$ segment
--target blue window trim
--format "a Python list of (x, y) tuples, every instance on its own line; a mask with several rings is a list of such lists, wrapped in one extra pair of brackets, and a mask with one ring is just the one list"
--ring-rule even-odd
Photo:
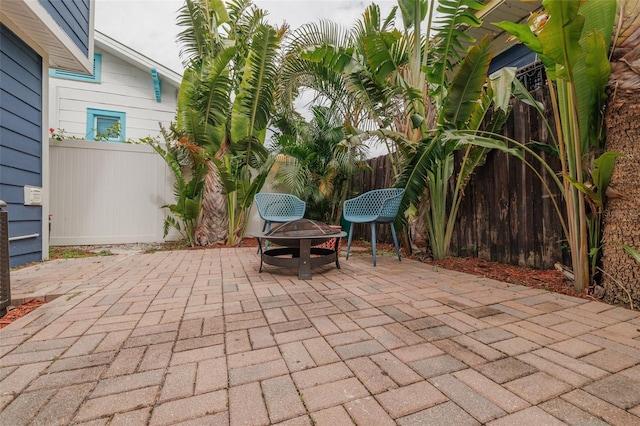
[(158, 73), (156, 69), (157, 68), (151, 68), (151, 74), (154, 87), (155, 95), (155, 96), (157, 103), (161, 103), (161, 81)]
[(99, 83), (101, 82), (101, 63), (102, 55), (96, 52), (94, 55), (93, 67), (93, 71), (92, 75), (81, 74), (79, 73), (55, 69), (49, 69), (49, 75), (50, 77), (66, 79), (88, 82)]
[(91, 108), (87, 108), (86, 137), (89, 140), (95, 140), (96, 136), (96, 119), (99, 117), (103, 117), (120, 120), (120, 134), (118, 138), (109, 139), (110, 142), (125, 142), (126, 118), (126, 112), (106, 110)]

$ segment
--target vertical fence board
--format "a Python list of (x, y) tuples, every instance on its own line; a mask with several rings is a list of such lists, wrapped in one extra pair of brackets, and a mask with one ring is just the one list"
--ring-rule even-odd
[[(551, 268), (554, 262), (566, 260), (561, 244), (563, 237), (561, 225), (551, 199), (539, 179), (524, 163), (503, 153), (493, 151), (488, 154), (486, 163), (476, 170), (467, 187), (460, 208), (451, 244), (451, 253), (460, 256), (476, 256), (483, 259), (536, 268)], [(526, 143), (534, 141), (552, 146), (552, 141), (543, 121), (532, 107), (516, 102), (503, 132), (504, 135)], [(354, 188), (359, 194), (374, 189), (394, 186), (388, 155), (368, 160), (374, 173), (363, 171), (355, 180)], [(562, 203), (561, 196), (552, 178), (540, 165), (536, 164), (536, 168), (552, 191), (555, 202)], [(545, 111), (550, 111), (547, 88), (541, 88), (533, 93), (536, 99), (546, 104)], [(354, 238), (369, 240), (369, 227), (358, 226), (354, 230)], [(389, 227), (378, 227), (378, 241), (391, 242)], [(536, 150), (544, 159), (550, 162), (554, 170), (559, 170), (559, 161), (551, 154)], [(546, 118), (553, 125), (550, 115)], [(527, 154), (527, 159), (532, 161), (532, 157)]]

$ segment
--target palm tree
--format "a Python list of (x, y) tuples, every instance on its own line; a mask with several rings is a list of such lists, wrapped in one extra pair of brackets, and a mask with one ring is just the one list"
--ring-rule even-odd
[(308, 218), (336, 225), (340, 222), (343, 202), (349, 197), (351, 180), (362, 169), (367, 167), (365, 160), (366, 146), (359, 144), (352, 146), (346, 141), (344, 128), (338, 112), (327, 107), (315, 106), (312, 109), (313, 118), (310, 123), (301, 120), (288, 127), (289, 131), (276, 137), (275, 148), (279, 154), (285, 154), (285, 160), (278, 167), (275, 177), (274, 186), (299, 197), (307, 203), (307, 214)]
[(221, 0), (187, 0), (179, 12), (177, 24), (185, 28), (177, 37), (182, 47), (181, 56), (186, 67), (178, 99), (177, 126), (192, 142), (202, 147), (208, 157), (209, 172), (205, 181), (201, 222), (197, 234), (197, 243), (201, 245), (223, 242), (235, 244), (244, 231), (246, 213), (250, 207), (255, 193), (262, 187), (270, 166), (270, 156), (264, 145), (266, 130), (273, 112), (276, 63), (280, 42), (286, 28), (277, 29), (264, 22), (265, 13), (253, 5), (250, 0), (232, 0), (227, 5)]
[[(456, 179), (453, 193), (449, 193), (449, 181), (454, 173), (454, 153), (460, 146), (448, 131), (459, 129), (477, 130), (494, 99), (492, 86), (486, 76), (491, 57), (488, 40), (483, 40), (467, 50), (463, 46), (473, 42), (459, 29), (464, 25), (480, 25), (474, 13), (483, 5), (473, 0), (400, 0), (398, 4), (405, 30), (401, 31), (394, 27), (397, 8), (393, 9), (387, 18), (381, 19), (377, 6), (371, 5), (346, 39), (333, 36), (338, 31), (322, 36), (309, 29), (296, 40), (304, 40), (293, 53), (292, 68), (313, 83), (313, 87), (332, 101), (335, 92), (362, 108), (375, 126), (374, 130), (352, 126), (347, 127), (348, 133), (365, 138), (373, 135), (392, 141), (390, 153), (396, 156), (395, 173), (400, 177), (396, 185), (406, 188), (400, 211), (416, 211), (421, 204), (427, 207), (424, 217), (427, 225), (431, 250), (437, 259), (447, 254), (457, 211), (465, 186), (473, 169), (483, 162), (486, 152), (484, 148), (468, 148)], [(504, 121), (508, 107), (501, 103), (490, 127), (496, 128)], [(329, 76), (329, 88), (338, 87), (333, 82), (343, 81), (346, 92), (323, 91), (322, 76)]]
[(608, 150), (621, 152), (624, 156), (618, 159), (611, 181), (612, 185), (621, 196), (609, 198), (605, 216), (603, 238), (605, 242), (603, 249), (603, 268), (605, 272), (603, 282), (606, 292), (606, 298), (610, 300), (634, 298), (636, 302), (640, 301), (640, 264), (621, 248), (622, 243), (640, 250), (640, 149), (640, 106), (638, 102), (640, 95), (640, 1), (625, 1), (621, 6), (612, 56), (612, 70), (609, 82), (609, 100), (605, 116), (606, 136), (606, 146)]
[[(353, 145), (362, 144), (364, 139), (379, 136), (374, 130), (388, 128), (392, 117), (398, 114), (393, 95), (385, 86), (376, 80), (367, 60), (364, 41), (368, 33), (392, 33), (394, 29), (396, 8), (383, 20), (380, 14), (380, 8), (373, 3), (364, 12), (361, 20), (348, 30), (331, 21), (324, 21), (317, 23), (307, 23), (289, 35), (283, 55), (278, 87), (281, 112), (285, 118), (294, 115), (293, 107), (295, 99), (304, 91), (311, 91), (314, 95), (313, 104), (326, 106), (342, 118), (346, 136)], [(388, 150), (392, 157), (392, 164), (395, 168), (394, 155), (396, 151), (390, 139), (382, 137), (378, 141), (387, 144)], [(357, 137), (364, 131), (372, 131), (363, 135), (362, 139)], [(401, 56), (405, 53), (397, 52)]]

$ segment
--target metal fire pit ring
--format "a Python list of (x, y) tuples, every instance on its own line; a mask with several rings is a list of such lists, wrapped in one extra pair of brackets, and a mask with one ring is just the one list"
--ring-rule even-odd
[[(298, 277), (302, 280), (312, 280), (311, 268), (335, 262), (337, 268), (340, 269), (338, 254), (336, 250), (338, 246), (338, 240), (333, 245), (334, 249), (314, 247), (332, 239), (337, 240), (348, 235), (343, 231), (333, 232), (330, 234), (320, 233), (313, 235), (313, 231), (305, 230), (303, 235), (294, 235), (290, 232), (279, 236), (276, 229), (266, 233), (256, 233), (252, 234), (258, 241), (260, 256), (260, 272), (262, 272), (263, 264), (298, 269)], [(262, 240), (266, 240), (280, 247), (263, 250)], [(314, 222), (304, 219), (290, 222), (280, 226), (284, 227), (301, 221)], [(328, 226), (321, 223), (315, 222), (321, 225)]]

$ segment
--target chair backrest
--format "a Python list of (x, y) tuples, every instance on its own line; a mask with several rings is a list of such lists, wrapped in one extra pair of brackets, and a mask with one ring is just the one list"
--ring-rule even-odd
[(289, 218), (294, 217), (303, 218), (306, 208), (306, 203), (294, 195), (279, 193), (259, 193), (253, 196), (260, 216), (264, 220), (272, 220), (279, 217)]
[(392, 189), (385, 189), (387, 196), (381, 209), (380, 214), (380, 219), (393, 220), (397, 215), (404, 192), (404, 189), (390, 188)]
[(404, 191), (404, 189), (394, 188), (389, 188), (385, 189), (379, 189), (370, 191), (360, 195), (352, 199), (345, 201), (344, 206), (344, 212), (345, 216), (358, 216), (377, 215), (379, 220), (388, 221), (393, 220), (397, 214)]

